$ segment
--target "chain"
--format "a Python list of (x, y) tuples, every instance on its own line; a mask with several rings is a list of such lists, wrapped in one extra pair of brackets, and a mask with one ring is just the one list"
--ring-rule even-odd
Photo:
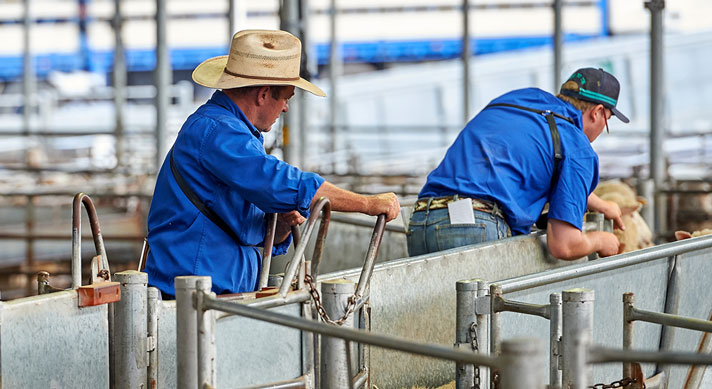
[(356, 295), (349, 297), (346, 312), (340, 319), (336, 320), (332, 320), (328, 315), (322, 304), (319, 294), (315, 285), (313, 279), (310, 274), (306, 274), (304, 279), (309, 288), (309, 292), (311, 296), (314, 301), (315, 305), (320, 316), (324, 322), (335, 325), (340, 326), (346, 321), (349, 315), (354, 312), (356, 305)]
[[(477, 322), (472, 322), (470, 327), (471, 345), (473, 351), (477, 353), (479, 350), (478, 338), (477, 333)], [(480, 385), (481, 381), (480, 374), (480, 370), (479, 366), (474, 366), (474, 384), (473, 389), (481, 389)]]
[[(617, 388), (621, 388), (626, 387), (638, 381), (633, 378), (627, 377), (617, 381), (613, 381), (612, 383), (607, 385), (602, 383), (597, 384), (587, 387), (593, 389), (602, 389)], [(643, 384), (641, 389), (645, 389), (645, 385)]]

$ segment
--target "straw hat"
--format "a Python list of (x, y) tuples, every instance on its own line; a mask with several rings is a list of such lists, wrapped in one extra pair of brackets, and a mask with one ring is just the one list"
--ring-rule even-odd
[(216, 89), (226, 89), (262, 85), (291, 85), (306, 90), (317, 96), (326, 96), (321, 89), (299, 76), (301, 53), (301, 42), (293, 35), (285, 31), (265, 30), (244, 30), (234, 34), (229, 55), (216, 57), (206, 60), (196, 67), (192, 74), (193, 80), (200, 85)]

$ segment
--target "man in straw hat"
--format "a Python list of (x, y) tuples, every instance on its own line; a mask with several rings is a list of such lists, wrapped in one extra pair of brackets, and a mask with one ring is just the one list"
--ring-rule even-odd
[(602, 200), (592, 192), (598, 183), (598, 157), (590, 144), (608, 127), (607, 120), (613, 115), (627, 124), (629, 120), (616, 109), (620, 85), (615, 77), (602, 69), (584, 68), (577, 71), (564, 83), (556, 96), (536, 88), (514, 90), (495, 99), (466, 125), (437, 168), (430, 173), (416, 203), (408, 228), (408, 251), (411, 256), (522, 234), (528, 234), (548, 202), (548, 220), (536, 224), (547, 229), (547, 242), (552, 256), (572, 261), (597, 251), (602, 256), (618, 254), (619, 242), (612, 233), (598, 231), (585, 233), (581, 230), (586, 209), (604, 213), (607, 218), (614, 220), (616, 227), (624, 229), (620, 208), (616, 203)]
[(285, 254), (291, 241), (289, 234), (290, 227), (305, 222), (312, 204), (321, 197), (330, 198), (332, 210), (364, 213), (370, 215), (385, 214), (390, 221), (400, 213), (398, 201), (394, 193), (364, 196), (334, 186), (315, 173), (305, 172), (265, 153), (262, 132), (268, 132), (282, 112), (288, 112), (288, 102), (297, 87), (319, 96), (326, 96), (322, 90), (299, 76), (301, 43), (295, 36), (283, 31), (248, 30), (235, 33), (229, 55), (209, 59), (200, 64), (193, 72), (193, 80), (200, 85), (216, 89), (211, 98), (186, 120), (159, 173), (148, 219), (148, 240), (150, 250), (145, 269), (149, 277), (149, 283), (157, 287), (168, 297), (175, 295), (174, 277), (181, 275), (210, 275), (215, 293), (241, 293), (255, 290), (260, 270), (261, 257), (255, 246), (262, 246), (265, 233), (265, 213), (279, 213), (273, 255)]

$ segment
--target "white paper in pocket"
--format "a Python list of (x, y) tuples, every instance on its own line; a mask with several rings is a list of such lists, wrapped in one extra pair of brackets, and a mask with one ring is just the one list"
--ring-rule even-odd
[(451, 224), (474, 224), (475, 222), (472, 200), (468, 198), (455, 201), (448, 204), (448, 210)]

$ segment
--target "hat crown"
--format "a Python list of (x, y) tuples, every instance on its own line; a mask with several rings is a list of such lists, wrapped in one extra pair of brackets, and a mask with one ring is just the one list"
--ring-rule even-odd
[(293, 35), (284, 31), (258, 30), (246, 30), (236, 33), (233, 37), (227, 62), (225, 72), (236, 76), (269, 80), (294, 80), (299, 79), (299, 75), (301, 56), (301, 42)]
[(611, 110), (611, 112), (623, 122), (628, 123), (629, 119), (616, 108), (620, 91), (620, 83), (613, 75), (600, 68), (582, 68), (574, 72), (567, 82), (572, 81), (578, 85), (578, 90), (564, 89), (565, 82), (560, 91), (562, 95), (568, 96), (602, 105)]

